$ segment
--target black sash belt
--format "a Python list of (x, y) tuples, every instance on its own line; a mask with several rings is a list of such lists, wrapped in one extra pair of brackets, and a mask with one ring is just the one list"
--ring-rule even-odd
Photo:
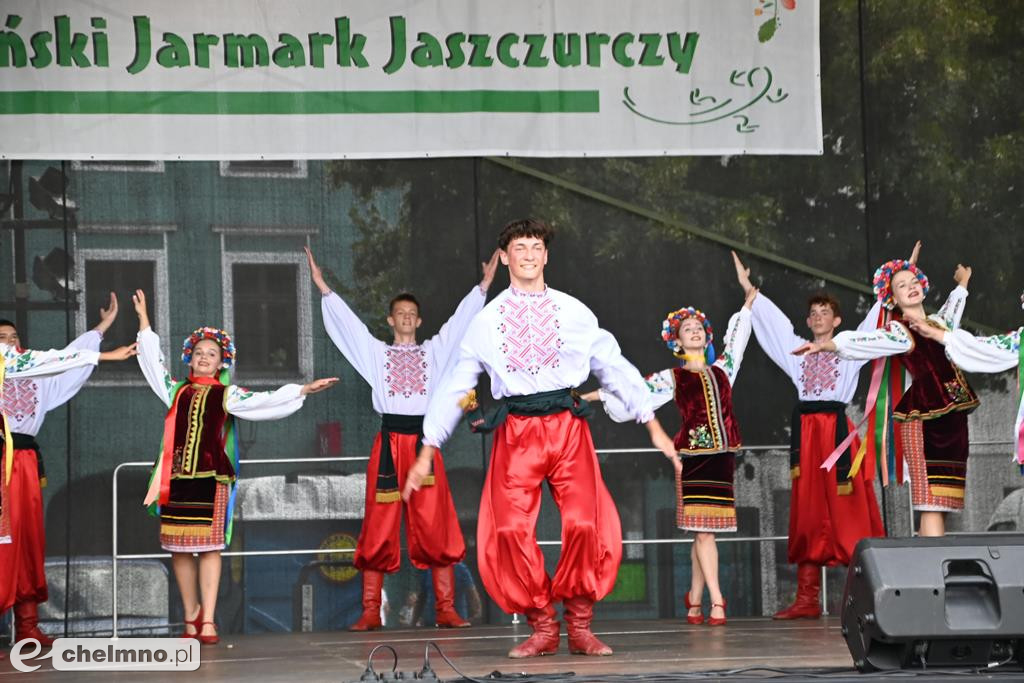
[[(848, 435), (848, 427), (846, 417), (846, 404), (836, 401), (802, 401), (795, 404), (792, 415), (790, 455), (791, 475), (794, 479), (800, 476), (801, 419), (804, 414), (829, 413), (836, 415), (836, 421), (834, 445), (838, 446)], [(852, 490), (849, 482), (851, 463), (851, 451), (849, 447), (839, 458), (836, 467), (837, 484), (840, 494), (848, 493)]]
[[(397, 502), (400, 498), (396, 470), (390, 442), (390, 434), (395, 433), (417, 435), (416, 452), (418, 452), (422, 443), (423, 431), (423, 416), (411, 415), (390, 414), (384, 413), (381, 419), (381, 441), (375, 499), (380, 503), (390, 503)], [(424, 486), (432, 485), (435, 481), (432, 472), (423, 482)]]
[(34, 436), (12, 432), (12, 445), (14, 450), (33, 450), (36, 454), (39, 481), (41, 487), (45, 487), (47, 483), (44, 464), (39, 445)]
[(567, 388), (520, 396), (508, 396), (500, 402), (497, 409), (489, 418), (485, 418), (482, 411), (479, 407), (470, 410), (468, 415), (471, 430), (476, 433), (486, 434), (491, 432), (503, 423), (509, 414), (528, 416), (540, 416), (556, 414), (568, 410), (575, 416), (586, 418), (592, 415), (593, 411), (589, 403), (581, 398), (576, 390)]

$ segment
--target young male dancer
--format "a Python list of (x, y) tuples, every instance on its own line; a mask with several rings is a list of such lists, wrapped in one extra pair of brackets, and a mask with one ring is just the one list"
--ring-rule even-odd
[(364, 518), (353, 565), (363, 573), (363, 614), (349, 630), (362, 631), (380, 629), (381, 590), (384, 574), (398, 571), (400, 564), (400, 525), (404, 508), (410, 560), (419, 569), (431, 568), (436, 599), (436, 625), (440, 627), (469, 627), (454, 609), (455, 584), (453, 566), (465, 557), (465, 545), (452, 500), (442, 459), (437, 461), (423, 490), (403, 504), (399, 495), (408, 470), (415, 461), (429, 397), (442, 378), (469, 323), (484, 306), (486, 295), (497, 268), (497, 251), (483, 267), (483, 280), (465, 296), (450, 319), (433, 338), (418, 344), (415, 333), (422, 322), (416, 297), (404, 292), (390, 302), (387, 321), (393, 332), (392, 344), (376, 339), (343, 300), (328, 287), (308, 247), (306, 251), (312, 279), (323, 295), (322, 309), (325, 328), (335, 345), (371, 387), (374, 410), (381, 414), (381, 429), (374, 442), (368, 467)]
[(41, 489), (46, 482), (39, 446), (35, 439), (48, 413), (72, 398), (84, 385), (98, 360), (122, 360), (134, 354), (133, 346), (105, 354), (98, 353), (103, 335), (113, 323), (118, 313), (118, 301), (112, 292), (108, 307), (100, 310), (100, 322), (96, 327), (77, 338), (64, 350), (47, 352), (23, 351), (15, 323), (0, 319), (0, 343), (4, 349), (6, 372), (0, 394), (0, 408), (9, 429), (11, 458), (0, 450), (0, 614), (14, 606), (16, 640), (34, 638), (44, 646), (52, 645), (52, 639), (38, 628), (38, 604), (48, 600), (48, 588), (44, 570), (45, 552), (45, 529)]
[[(758, 342), (770, 359), (790, 377), (798, 392), (798, 402), (794, 407), (791, 420), (790, 470), (792, 482), (788, 539), (788, 562), (797, 565), (797, 595), (792, 605), (775, 613), (774, 619), (818, 618), (821, 614), (820, 597), (822, 566), (848, 565), (856, 544), (861, 538), (885, 535), (873, 486), (873, 472), (864, 467), (852, 468), (851, 456), (859, 449), (856, 439), (842, 457), (837, 468), (825, 471), (821, 465), (854, 427), (846, 415), (846, 407), (853, 397), (864, 360), (842, 360), (834, 351), (798, 357), (791, 354), (791, 350), (806, 342), (783, 312), (762, 292), (754, 301), (752, 308), (752, 326)], [(829, 341), (842, 322), (838, 300), (822, 292), (809, 298), (806, 324), (815, 342)], [(877, 301), (858, 326), (859, 331), (873, 330), (877, 325), (881, 304)], [(750, 272), (732, 252), (738, 280), (745, 293), (751, 290)]]
[[(509, 269), (511, 284), (475, 317), (464, 336), (455, 366), (431, 398), (424, 421), (424, 444), (406, 479), (402, 496), (412, 500), (427, 482), (437, 449), (448, 439), (463, 413), (458, 402), (476, 385), (480, 372), (488, 372), (494, 398), (504, 399), (500, 412), (484, 425), (494, 431), (491, 465), (484, 484), (477, 529), (479, 571), (488, 593), (505, 612), (525, 613), (534, 635), (508, 652), (513, 659), (557, 652), (560, 632), (552, 602), (564, 602), (570, 653), (608, 656), (612, 651), (589, 631), (594, 604), (613, 588), (622, 553), (621, 528), (617, 510), (603, 482), (588, 424), (589, 406), (574, 392), (593, 372), (605, 390), (619, 398), (636, 421), (647, 424), (653, 444), (671, 461), (678, 462), (674, 445), (653, 415), (649, 392), (639, 372), (623, 356), (613, 336), (599, 327), (595, 315), (577, 299), (546, 286), (544, 273), (552, 231), (543, 221), (528, 219), (506, 224), (498, 239), (501, 260)], [(544, 479), (561, 514), (563, 547), (554, 578), (548, 577), (536, 538), (536, 523)]]

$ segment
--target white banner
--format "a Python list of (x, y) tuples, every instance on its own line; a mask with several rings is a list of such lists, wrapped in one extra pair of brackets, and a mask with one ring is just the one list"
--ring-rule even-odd
[(734, 154), (821, 154), (822, 142), (818, 32), (819, 0), (370, 0), (361, 2), (250, 0), (89, 0), (4, 0), (0, 22), (0, 156), (10, 158), (77, 159), (285, 159), (500, 155), (535, 156), (613, 156)]

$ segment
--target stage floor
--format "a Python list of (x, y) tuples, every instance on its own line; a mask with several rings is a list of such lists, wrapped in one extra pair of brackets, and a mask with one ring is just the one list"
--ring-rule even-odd
[[(0, 680), (91, 681), (111, 680), (178, 681), (278, 681), (292, 683), (311, 681), (357, 681), (364, 672), (369, 651), (377, 644), (388, 644), (397, 651), (400, 671), (420, 671), (426, 642), (435, 642), (464, 674), (481, 678), (493, 672), (537, 674), (576, 673), (575, 681), (584, 683), (588, 676), (658, 674), (764, 667), (792, 670), (809, 669), (845, 669), (851, 680), (858, 677), (841, 634), (838, 618), (781, 622), (760, 618), (731, 620), (725, 627), (693, 626), (675, 620), (594, 622), (594, 631), (616, 651), (612, 657), (569, 656), (563, 632), (561, 651), (556, 655), (524, 660), (508, 660), (506, 651), (530, 632), (528, 626), (481, 626), (458, 630), (417, 629), (387, 630), (363, 634), (343, 632), (225, 637), (219, 645), (202, 647), (202, 665), (196, 673), (94, 673), (54, 671), (48, 664), (33, 674), (16, 673), (9, 661), (0, 662)], [(461, 678), (432, 650), (430, 663), (441, 681)], [(382, 648), (373, 661), (378, 673), (391, 670), (392, 656)]]

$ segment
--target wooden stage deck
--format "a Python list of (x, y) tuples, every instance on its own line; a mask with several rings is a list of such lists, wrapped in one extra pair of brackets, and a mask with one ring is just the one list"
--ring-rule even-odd
[[(563, 632), (562, 649), (557, 655), (525, 660), (509, 660), (505, 654), (511, 646), (530, 632), (527, 626), (478, 626), (461, 630), (399, 629), (360, 634), (344, 632), (224, 637), (218, 646), (203, 646), (201, 669), (188, 673), (91, 673), (54, 671), (48, 664), (33, 674), (16, 673), (8, 661), (0, 662), (0, 681), (85, 681), (136, 680), (156, 683), (163, 681), (243, 681), (254, 682), (357, 681), (364, 672), (368, 653), (376, 644), (388, 644), (397, 650), (399, 671), (420, 671), (426, 642), (435, 642), (463, 673), (481, 679), (495, 671), (536, 675), (575, 672), (574, 682), (585, 683), (589, 677), (613, 674), (640, 678), (642, 674), (659, 674), (658, 681), (672, 680), (665, 674), (763, 667), (791, 670), (831, 669), (835, 680), (868, 680), (855, 673), (836, 618), (779, 623), (765, 618), (732, 619), (726, 627), (693, 626), (677, 621), (595, 621), (594, 631), (616, 651), (612, 657), (585, 657), (568, 655)], [(441, 681), (455, 681), (461, 678), (432, 650), (431, 665)], [(389, 671), (393, 660), (389, 652), (381, 650), (373, 661), (378, 672)], [(753, 672), (741, 678), (769, 676), (770, 672)], [(725, 680), (720, 674), (701, 677), (705, 680)], [(810, 680), (802, 676), (785, 680)], [(1024, 679), (1019, 669), (1015, 680)]]

